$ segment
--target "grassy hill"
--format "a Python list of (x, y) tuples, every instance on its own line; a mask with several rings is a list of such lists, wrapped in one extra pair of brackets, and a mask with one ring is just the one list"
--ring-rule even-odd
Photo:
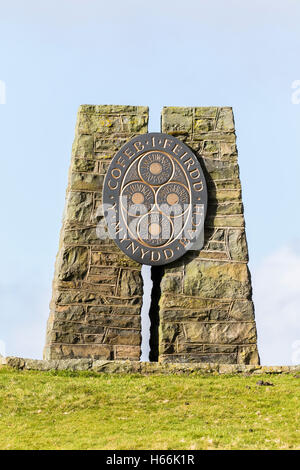
[[(0, 370), (0, 449), (194, 449), (300, 449), (300, 377), (296, 375), (247, 376), (211, 375), (169, 376), (111, 375), (88, 372), (54, 372), (16, 371), (3, 366)], [(257, 385), (258, 380), (273, 382), (273, 386)]]

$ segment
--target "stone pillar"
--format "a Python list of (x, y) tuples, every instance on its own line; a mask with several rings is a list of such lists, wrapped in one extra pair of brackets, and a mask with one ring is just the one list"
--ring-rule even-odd
[(159, 339), (159, 361), (164, 362), (205, 362), (255, 364), (259, 363), (256, 341), (256, 331), (250, 274), (247, 266), (248, 256), (238, 163), (234, 123), (232, 109), (228, 107), (211, 107), (183, 108), (165, 107), (162, 112), (162, 131), (175, 136), (190, 146), (198, 157), (205, 174), (208, 187), (208, 212), (205, 225), (205, 245), (201, 251), (190, 251), (176, 262), (166, 265), (161, 284)]
[(110, 359), (124, 359), (139, 360), (141, 339), (141, 322), (140, 317), (142, 298), (142, 290), (141, 265), (126, 257), (109, 238), (99, 239), (96, 233), (96, 227), (103, 217), (101, 207), (102, 187), (105, 173), (111, 159), (124, 143), (139, 133), (146, 133), (148, 122), (148, 108), (131, 106), (94, 106), (84, 105), (79, 108), (66, 197), (66, 202), (54, 277), (50, 316), (48, 322), (46, 343), (44, 354), (45, 359), (79, 358)]

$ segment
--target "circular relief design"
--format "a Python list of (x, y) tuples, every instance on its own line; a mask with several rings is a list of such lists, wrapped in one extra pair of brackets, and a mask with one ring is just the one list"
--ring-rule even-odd
[(148, 185), (142, 182), (131, 182), (125, 186), (121, 192), (120, 196), (122, 207), (129, 214), (133, 216), (139, 216), (145, 214), (151, 210), (155, 200), (155, 195), (153, 189)]
[[(150, 133), (136, 136), (125, 144), (116, 154), (112, 160), (105, 177), (103, 192), (103, 207), (109, 235), (126, 255), (142, 264), (157, 265), (167, 264), (177, 259), (192, 247), (203, 229), (207, 206), (207, 193), (204, 175), (198, 160), (189, 147), (179, 140), (170, 135), (159, 133)], [(103, 230), (98, 232), (103, 234)]]
[(167, 243), (172, 239), (174, 231), (173, 225), (170, 219), (169, 219), (164, 215), (160, 213), (156, 212), (151, 212), (141, 217), (140, 221), (137, 228), (137, 232), (139, 239), (145, 246), (150, 247), (164, 246)]
[(189, 208), (190, 200), (189, 192), (186, 186), (180, 183), (176, 182), (173, 182), (162, 185), (158, 190), (156, 196), (156, 201), (159, 208), (164, 214), (171, 217), (175, 217), (181, 215), (186, 212)]
[(155, 186), (160, 185), (166, 182), (171, 178), (174, 168), (172, 161), (165, 153), (156, 151), (152, 151), (143, 156), (140, 161), (139, 166), (139, 172), (142, 179), (147, 183)]

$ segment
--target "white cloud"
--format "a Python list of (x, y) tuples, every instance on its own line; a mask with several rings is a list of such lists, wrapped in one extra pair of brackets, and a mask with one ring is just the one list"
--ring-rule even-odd
[(260, 356), (262, 364), (290, 364), (299, 362), (300, 358), (300, 309), (300, 253), (294, 246), (285, 246), (263, 259), (257, 268), (252, 270), (253, 282), (253, 290), (257, 324)]

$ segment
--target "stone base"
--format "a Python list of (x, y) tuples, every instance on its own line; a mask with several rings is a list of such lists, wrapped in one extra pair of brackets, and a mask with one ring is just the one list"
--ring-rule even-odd
[(82, 371), (89, 371), (97, 373), (129, 373), (166, 375), (179, 374), (205, 373), (216, 374), (251, 374), (255, 375), (293, 373), (300, 372), (300, 365), (290, 366), (267, 366), (255, 365), (233, 364), (201, 363), (169, 363), (149, 362), (127, 361), (110, 361), (86, 359), (48, 360), (39, 360), (14, 357), (7, 357), (1, 364), (20, 370), (37, 370), (42, 371), (59, 370)]

